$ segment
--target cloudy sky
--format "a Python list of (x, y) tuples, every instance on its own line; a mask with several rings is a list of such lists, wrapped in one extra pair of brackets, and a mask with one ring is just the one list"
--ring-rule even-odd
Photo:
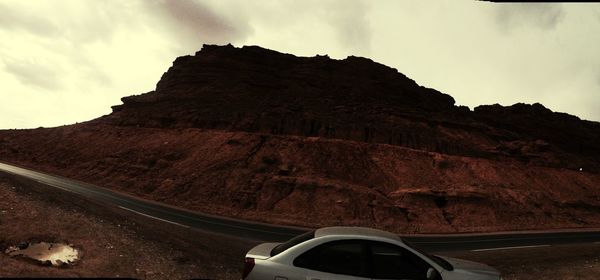
[(364, 56), (397, 69), (422, 85), (435, 88), (454, 97), (458, 104), (472, 107), (483, 104), (541, 103), (555, 111), (565, 112), (590, 120), (600, 121), (600, 4), (495, 4), (471, 1), (370, 1), (352, 0), (252, 1), (216, 0), (212, 1), (178, 0), (38, 0), (34, 1), (0, 0), (0, 128), (24, 128), (56, 126), (89, 120), (110, 113), (110, 106), (120, 104), (120, 97), (152, 91), (160, 77), (176, 57), (196, 52), (205, 43), (242, 45), (257, 45), (284, 52), (302, 56), (326, 54), (334, 58), (344, 58), (349, 55)]

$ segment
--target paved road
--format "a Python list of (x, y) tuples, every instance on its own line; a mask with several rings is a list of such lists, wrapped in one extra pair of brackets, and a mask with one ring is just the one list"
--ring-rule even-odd
[[(114, 192), (91, 184), (43, 173), (6, 164), (0, 162), (0, 171), (19, 176), (65, 191), (77, 194), (101, 203), (128, 211), (173, 225), (235, 236), (258, 241), (283, 241), (310, 229), (266, 224), (214, 216), (172, 208), (167, 205), (152, 202)], [(500, 234), (468, 235), (442, 235), (420, 236), (404, 236), (407, 240), (417, 245), (425, 250), (437, 252), (459, 250), (473, 250), (477, 251), (492, 250), (503, 250), (533, 247), (551, 246), (557, 244), (580, 243), (600, 243), (600, 231), (579, 231), (575, 232), (512, 233)]]

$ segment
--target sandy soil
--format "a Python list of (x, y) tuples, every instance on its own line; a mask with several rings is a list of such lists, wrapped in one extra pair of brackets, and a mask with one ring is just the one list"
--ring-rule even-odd
[[(0, 174), (0, 246), (0, 251), (4, 252), (7, 247), (22, 242), (35, 242), (42, 241), (71, 243), (82, 253), (82, 259), (73, 266), (59, 268), (40, 265), (32, 261), (0, 254), (0, 277), (130, 277), (140, 279), (188, 279), (192, 278), (225, 279), (239, 279), (244, 253), (255, 244), (227, 237), (212, 235), (196, 231), (166, 227), (162, 224), (122, 213), (111, 212), (105, 208), (62, 193), (51, 192), (39, 186), (23, 182), (16, 182)], [(79, 205), (83, 205), (89, 209), (84, 209)]]

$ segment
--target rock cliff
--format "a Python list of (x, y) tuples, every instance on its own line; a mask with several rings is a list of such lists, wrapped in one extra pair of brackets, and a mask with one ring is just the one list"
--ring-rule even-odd
[(488, 105), (470, 109), (455, 105), (452, 96), (419, 85), (396, 70), (365, 58), (353, 57), (337, 60), (325, 56), (299, 57), (261, 48), (205, 45), (196, 55), (177, 58), (152, 92), (122, 98), (123, 104), (114, 106), (111, 114), (77, 125), (45, 129), (0, 131), (0, 159), (101, 185), (105, 187), (207, 213), (278, 223), (319, 227), (338, 224), (372, 226), (400, 232), (452, 232), (538, 229), (600, 226), (600, 124), (549, 110), (540, 104)]
[(454, 99), (450, 96), (419, 85), (396, 70), (365, 58), (351, 57), (341, 60), (330, 59), (326, 56), (298, 57), (257, 47), (241, 47), (208, 45), (194, 55), (177, 58), (158, 83), (154, 92), (122, 98), (123, 104), (113, 107), (114, 113), (102, 119), (112, 125), (160, 128), (200, 128), (341, 139), (394, 145), (448, 154), (492, 158), (506, 156), (543, 165), (568, 167), (572, 169), (584, 168), (597, 171), (600, 154), (600, 124), (581, 120), (574, 116), (553, 112), (540, 105), (516, 104), (507, 108), (497, 105), (476, 107), (473, 113), (468, 108), (454, 105)]

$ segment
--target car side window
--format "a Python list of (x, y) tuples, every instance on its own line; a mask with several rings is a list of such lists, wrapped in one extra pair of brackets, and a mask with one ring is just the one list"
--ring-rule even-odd
[(374, 279), (400, 279), (425, 280), (428, 268), (430, 268), (430, 265), (419, 257), (411, 252), (405, 249), (395, 245), (381, 242), (369, 242), (369, 248), (371, 257), (371, 261)]
[(339, 274), (362, 277), (367, 277), (368, 273), (367, 269), (368, 261), (366, 247), (364, 242), (353, 240), (343, 240), (330, 242), (320, 245), (308, 251), (297, 257), (294, 261), (294, 266), (305, 268), (318, 271)]

